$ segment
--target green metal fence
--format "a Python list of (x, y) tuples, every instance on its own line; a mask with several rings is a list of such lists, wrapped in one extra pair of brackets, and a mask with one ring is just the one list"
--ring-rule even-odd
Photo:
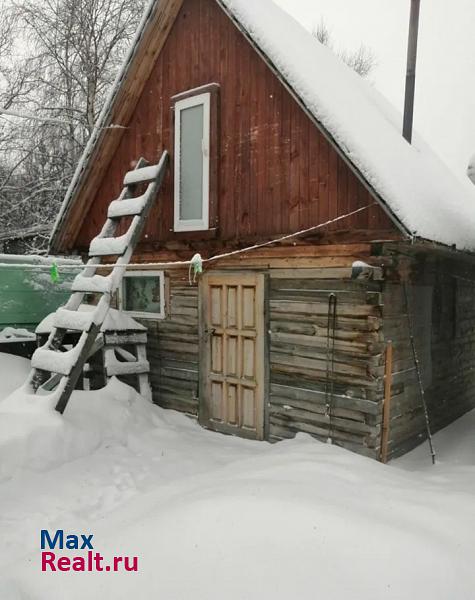
[(79, 271), (72, 266), (72, 261), (57, 260), (59, 278), (57, 282), (52, 281), (50, 270), (55, 259), (13, 255), (0, 255), (0, 333), (5, 327), (23, 328), (33, 331), (42, 319), (67, 301), (69, 296), (71, 283), (75, 276)]

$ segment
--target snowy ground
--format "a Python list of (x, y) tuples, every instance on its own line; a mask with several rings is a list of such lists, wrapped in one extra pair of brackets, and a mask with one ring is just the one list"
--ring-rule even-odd
[[(104, 599), (225, 600), (282, 599), (368, 600), (393, 599), (441, 600), (474, 598), (475, 576), (475, 413), (469, 414), (436, 437), (440, 463), (432, 468), (425, 446), (387, 467), (304, 436), (273, 446), (208, 433), (183, 416), (148, 405), (129, 388), (113, 381), (101, 394), (76, 393), (63, 421), (55, 415), (15, 415), (0, 406), (0, 600)], [(105, 556), (124, 555), (139, 556), (139, 573), (41, 573), (40, 529), (94, 534), (94, 548)], [(21, 383), (29, 368), (25, 360), (0, 355), (1, 397)]]

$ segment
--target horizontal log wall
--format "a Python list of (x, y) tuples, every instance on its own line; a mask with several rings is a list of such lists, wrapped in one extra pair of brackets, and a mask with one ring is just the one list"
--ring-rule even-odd
[[(421, 361), (432, 428), (437, 431), (475, 406), (475, 268), (465, 261), (441, 258), (431, 251), (408, 259), (402, 258), (408, 248), (398, 247), (389, 258), (386, 248), (376, 262), (387, 266), (384, 282), (381, 269), (375, 269), (376, 281), (351, 280), (351, 264), (356, 259), (371, 260), (371, 245), (321, 246), (317, 255), (307, 247), (292, 251), (271, 248), (254, 254), (251, 260), (244, 255), (231, 258), (216, 265), (219, 270), (258, 270), (268, 275), (268, 379), (267, 436), (272, 442), (292, 437), (300, 430), (326, 441), (331, 425), (324, 409), (328, 399), (327, 370), (328, 295), (335, 292), (338, 299), (334, 365), (331, 433), (335, 444), (378, 459), (380, 450), (385, 348), (388, 340), (393, 342), (394, 352), (389, 451), (390, 459), (403, 454), (425, 440), (425, 423), (410, 341), (401, 274), (408, 276), (411, 312), (417, 349)], [(160, 405), (196, 416), (198, 411), (198, 288), (189, 286), (187, 270), (171, 270), (167, 272), (168, 292), (167, 319), (149, 325), (149, 354), (151, 361), (154, 398)]]
[[(301, 430), (325, 441), (330, 436), (334, 443), (368, 456), (377, 457), (379, 452), (383, 377), (384, 369), (381, 310), (382, 298), (380, 281), (351, 281), (351, 269), (337, 274), (333, 268), (317, 269), (271, 270), (269, 298), (270, 308), (270, 384), (269, 407), (269, 439), (273, 441), (293, 437)], [(337, 298), (337, 315), (333, 375), (329, 376), (328, 331), (329, 296), (333, 293)], [(331, 419), (326, 413), (326, 403), (332, 404)], [(333, 381), (333, 394), (330, 394), (329, 382)]]
[(154, 399), (160, 406), (180, 411), (194, 416), (198, 414), (198, 288), (189, 285), (188, 272), (173, 270), (167, 273), (166, 308), (167, 316), (165, 320), (148, 322), (149, 332), (148, 355), (151, 363), (151, 381)]
[[(326, 440), (331, 426), (331, 435), (335, 443), (369, 456), (377, 457), (379, 445), (383, 380), (383, 352), (381, 311), (382, 269), (374, 269), (375, 281), (351, 280), (353, 260), (370, 260), (371, 248), (369, 244), (327, 247), (322, 245), (317, 252), (309, 247), (301, 248), (300, 254), (294, 249), (269, 248), (252, 254), (229, 258), (212, 267), (222, 271), (258, 270), (268, 275), (267, 295), (269, 340), (266, 361), (268, 374), (267, 437), (271, 442), (293, 437), (301, 430), (322, 440)], [(161, 321), (149, 323), (149, 353), (154, 399), (158, 404), (196, 416), (198, 411), (198, 381), (199, 373), (198, 334), (198, 287), (189, 285), (187, 270), (167, 270), (167, 317)], [(326, 411), (328, 297), (333, 292), (338, 298), (331, 423)]]
[[(467, 261), (438, 258), (435, 253), (417, 257), (405, 265), (403, 270), (411, 273), (408, 285), (410, 311), (417, 351), (421, 358), (423, 379), (432, 432), (440, 430), (475, 406), (475, 268)], [(399, 281), (385, 284), (384, 291), (384, 339), (394, 341), (394, 369), (391, 408), (389, 453), (392, 458), (402, 455), (426, 439), (426, 426), (410, 340), (403, 286)], [(417, 290), (430, 286), (433, 297), (425, 299), (425, 308), (417, 297)], [(431, 332), (423, 325), (430, 310)], [(427, 365), (427, 349), (429, 353), (431, 365)], [(429, 368), (429, 375), (424, 371)]]

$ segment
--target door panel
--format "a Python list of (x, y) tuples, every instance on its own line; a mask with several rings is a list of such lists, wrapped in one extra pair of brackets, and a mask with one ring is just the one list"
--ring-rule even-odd
[(245, 273), (240, 274), (206, 274), (200, 283), (201, 319), (200, 348), (201, 352), (200, 391), (200, 421), (204, 426), (219, 431), (256, 439), (264, 438), (264, 275)]

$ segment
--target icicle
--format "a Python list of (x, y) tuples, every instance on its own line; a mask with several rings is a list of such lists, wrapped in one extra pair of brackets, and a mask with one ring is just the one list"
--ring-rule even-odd
[[(189, 273), (189, 281), (191, 287), (196, 281), (196, 276), (202, 274), (203, 270), (203, 260), (200, 254), (198, 253), (193, 256), (190, 262)], [(193, 278), (192, 280), (191, 273), (193, 269)]]

